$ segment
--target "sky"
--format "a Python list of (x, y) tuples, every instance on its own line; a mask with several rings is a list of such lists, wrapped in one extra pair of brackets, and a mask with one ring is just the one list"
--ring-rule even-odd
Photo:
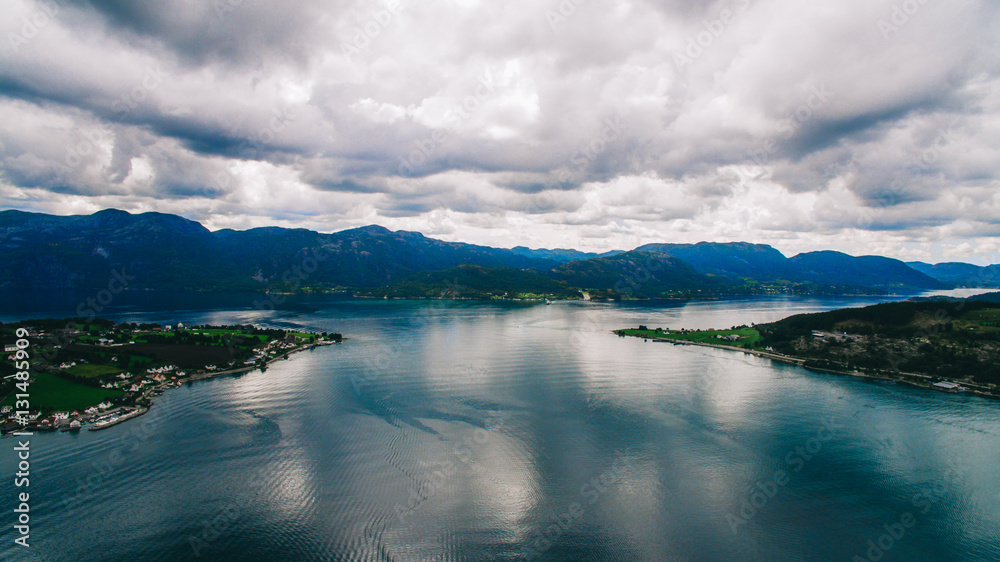
[(691, 1), (593, 0), (265, 1), (261, 0), (51, 1), (5, 0), (0, 10), (0, 207), (58, 214), (87, 214), (105, 208), (176, 213), (215, 229), (284, 226), (331, 232), (372, 223), (438, 238), (496, 246), (569, 247), (589, 251), (632, 248), (650, 242), (746, 241), (773, 245), (788, 255), (820, 249), (936, 261), (1000, 262), (1000, 3), (974, 0), (755, 0)]

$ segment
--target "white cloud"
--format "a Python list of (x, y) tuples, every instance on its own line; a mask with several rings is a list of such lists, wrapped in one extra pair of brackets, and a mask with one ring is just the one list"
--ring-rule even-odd
[[(995, 240), (999, 237), (1000, 66), (995, 57), (1000, 10), (988, 0), (925, 3), (915, 14), (893, 21), (895, 0), (854, 0), (822, 5), (783, 0), (585, 2), (552, 27), (557, 2), (382, 2), (246, 1), (223, 11), (192, 1), (64, 4), (50, 15), (39, 1), (11, 0), (0, 7), (0, 36), (8, 39), (0, 59), (0, 206), (61, 213), (86, 212), (104, 207), (176, 212), (216, 227), (273, 224), (330, 230), (372, 222), (485, 244), (573, 246), (602, 251), (656, 241), (742, 240), (774, 244), (786, 252), (824, 248), (912, 257), (1000, 261)], [(96, 131), (91, 150), (66, 164), (67, 153)], [(622, 132), (605, 134), (610, 119)]]

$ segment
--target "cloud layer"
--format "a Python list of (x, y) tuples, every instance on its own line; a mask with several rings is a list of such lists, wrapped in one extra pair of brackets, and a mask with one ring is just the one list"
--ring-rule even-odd
[(180, 213), (214, 228), (274, 224), (330, 231), (373, 222), (445, 238), (501, 246), (524, 245), (604, 250), (661, 241), (740, 240), (773, 244), (787, 253), (824, 248), (918, 259), (1000, 262), (1000, 60), (996, 58), (1000, 10), (989, 0), (849, 0), (821, 5), (784, 0), (604, 2), (577, 0), (323, 2), (242, 0), (80, 3), (9, 0), (0, 11), (0, 207), (77, 214), (107, 207)]

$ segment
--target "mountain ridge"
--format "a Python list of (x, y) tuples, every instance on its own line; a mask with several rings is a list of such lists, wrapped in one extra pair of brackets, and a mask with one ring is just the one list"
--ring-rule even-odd
[[(412, 276), (472, 265), (494, 271), (506, 284), (486, 283), (483, 270), (454, 271), (485, 286), (515, 289), (512, 284), (522, 280), (532, 286), (599, 291), (612, 296), (638, 298), (704, 294), (711, 295), (763, 292), (914, 292), (955, 286), (895, 259), (878, 256), (856, 257), (833, 251), (806, 252), (789, 258), (769, 245), (748, 243), (646, 244), (635, 249), (597, 254), (568, 249), (501, 248), (438, 240), (413, 231), (394, 231), (376, 224), (326, 234), (302, 228), (260, 227), (247, 230), (209, 230), (199, 223), (176, 215), (160, 213), (135, 214), (108, 208), (90, 215), (59, 216), (12, 210), (0, 211), (0, 256), (7, 266), (0, 273), (0, 288), (78, 289), (104, 287), (112, 270), (127, 268), (136, 279), (133, 288), (203, 290), (302, 290), (363, 289), (370, 293), (405, 281), (426, 295), (441, 276)], [(531, 271), (538, 276), (513, 274), (513, 270)], [(558, 287), (543, 281), (542, 277), (559, 283)], [(402, 294), (397, 286), (386, 294)]]
[(907, 262), (908, 266), (914, 269), (941, 281), (961, 287), (978, 288), (1000, 288), (1000, 265), (981, 266), (960, 262), (949, 262), (934, 264), (916, 261), (917, 262)]

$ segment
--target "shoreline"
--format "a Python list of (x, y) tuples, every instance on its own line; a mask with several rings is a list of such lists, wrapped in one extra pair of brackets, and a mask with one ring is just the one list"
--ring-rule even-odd
[[(139, 417), (147, 413), (156, 404), (152, 399), (172, 389), (180, 387), (184, 383), (195, 382), (224, 376), (244, 374), (256, 370), (265, 371), (272, 363), (289, 359), (293, 354), (323, 346), (336, 345), (337, 342), (317, 342), (305, 344), (266, 361), (259, 365), (249, 365), (227, 370), (193, 374), (180, 379), (161, 384), (149, 389), (131, 405), (119, 406), (111, 410), (89, 416), (85, 425), (72, 429), (65, 425), (49, 427), (40, 427), (29, 425), (4, 433), (2, 437), (6, 437), (17, 431), (48, 432), (77, 432), (82, 429), (86, 429), (90, 431), (100, 431)], [(108, 423), (98, 426), (93, 421), (101, 417), (124, 409), (132, 409), (132, 411)], [(143, 400), (148, 403), (142, 405)]]
[[(305, 344), (266, 361), (261, 365), (244, 366), (222, 371), (216, 371), (186, 376), (184, 379), (175, 381), (177, 383), (184, 383), (210, 379), (221, 376), (240, 374), (257, 370), (262, 370), (273, 363), (288, 359), (294, 354), (299, 352), (336, 344), (335, 342), (328, 342), (324, 343), (313, 343)], [(343, 341), (348, 338), (342, 338)]]
[[(152, 404), (148, 407), (139, 406), (134, 410), (116, 418), (116, 419), (109, 421), (91, 423), (93, 424), (86, 428), (90, 431), (97, 431), (104, 430), (124, 422), (141, 416), (148, 412)], [(119, 411), (123, 409), (119, 407)]]
[(433, 301), (530, 302), (541, 302), (549, 299), (555, 302), (577, 302), (624, 303), (671, 302), (686, 301), (714, 301), (760, 297), (804, 297), (837, 298), (886, 297), (899, 298), (912, 298), (919, 297), (923, 293), (918, 291), (901, 293), (802, 293), (786, 292), (771, 293), (767, 292), (755, 293), (710, 294), (706, 295), (699, 294), (658, 297), (598, 298), (568, 297), (551, 296), (538, 299), (521, 299), (506, 297), (502, 298), (486, 296), (465, 297), (451, 296), (401, 296), (351, 295), (348, 300), (396, 300)]
[[(828, 368), (804, 365), (809, 359), (784, 355), (771, 352), (725, 345), (636, 335), (618, 334), (618, 331), (612, 331), (617, 335), (642, 339), (659, 343), (669, 343), (675, 345), (704, 347), (734, 351), (765, 358), (782, 363), (801, 367), (814, 372), (901, 383), (926, 390), (931, 390), (948, 394), (964, 394), (975, 395), (1000, 401), (1000, 395), (973, 389), (969, 389), (963, 392), (947, 392), (933, 388), (930, 384), (924, 385), (912, 380), (906, 380), (906, 377), (926, 379), (930, 380), (940, 378), (922, 374), (898, 372), (896, 377), (870, 373), (858, 369), (852, 372)], [(960, 384), (969, 384), (968, 382), (945, 379), (940, 380)]]

